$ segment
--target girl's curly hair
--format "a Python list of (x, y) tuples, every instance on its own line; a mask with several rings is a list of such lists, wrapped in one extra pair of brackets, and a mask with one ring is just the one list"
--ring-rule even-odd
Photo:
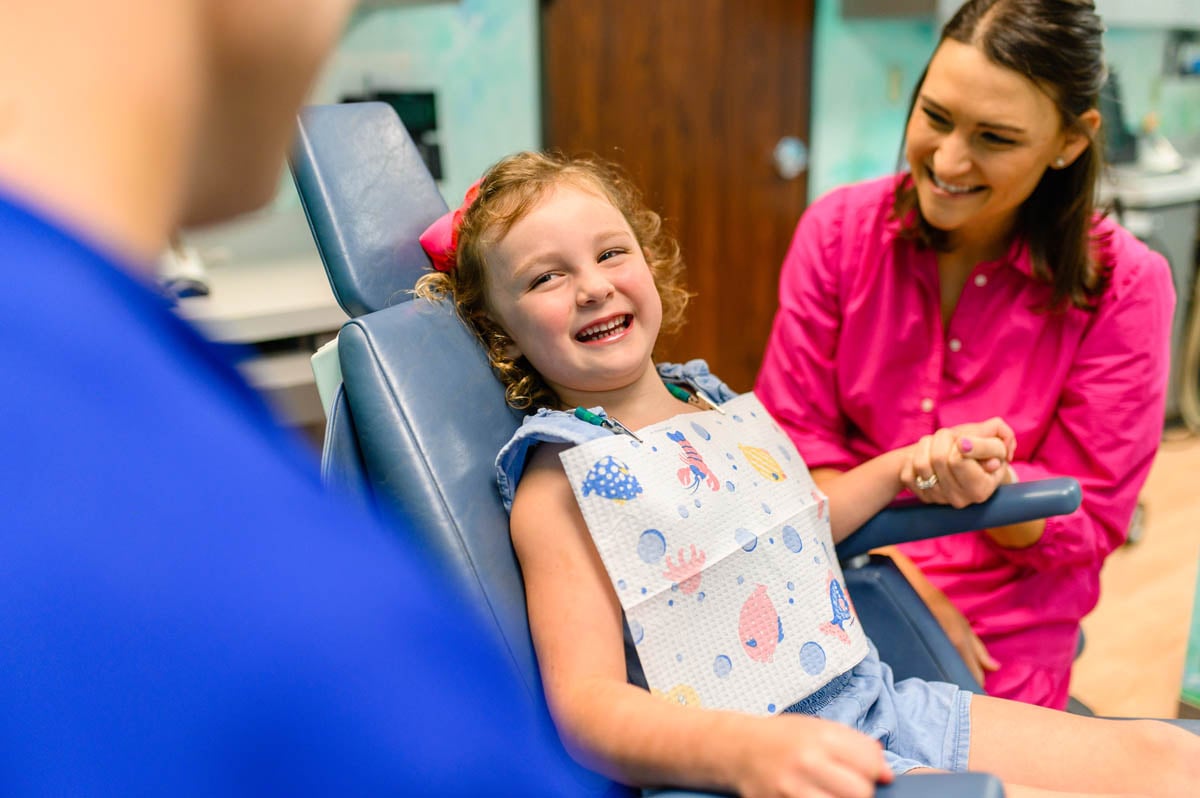
[(507, 354), (513, 340), (490, 316), (486, 298), (488, 251), (552, 189), (564, 183), (602, 194), (623, 215), (644, 252), (663, 306), (662, 333), (671, 334), (682, 326), (689, 295), (683, 284), (684, 266), (677, 241), (664, 228), (661, 217), (646, 205), (639, 190), (618, 165), (593, 157), (569, 157), (559, 153), (522, 152), (504, 158), (489, 169), (478, 186), (478, 195), (463, 212), (457, 232), (456, 267), (450, 272), (432, 272), (420, 277), (413, 292), (429, 300), (452, 300), (460, 317), (476, 334), (505, 389), (507, 404), (520, 410), (561, 406), (559, 399), (525, 357), (513, 358)]

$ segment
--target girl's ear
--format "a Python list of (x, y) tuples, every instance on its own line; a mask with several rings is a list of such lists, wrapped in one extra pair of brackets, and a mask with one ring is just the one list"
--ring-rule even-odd
[(1079, 126), (1084, 130), (1073, 128), (1064, 134), (1063, 146), (1054, 162), (1055, 168), (1064, 168), (1074, 162), (1092, 142), (1099, 130), (1101, 122), (1101, 115), (1097, 109), (1089, 109), (1078, 117)]
[(498, 338), (500, 334), (507, 340), (502, 353), (506, 357), (514, 361), (522, 356), (521, 350), (508, 334), (503, 326), (495, 317), (493, 313), (489, 310), (486, 315), (487, 319), (494, 328), (494, 331), (490, 334)]

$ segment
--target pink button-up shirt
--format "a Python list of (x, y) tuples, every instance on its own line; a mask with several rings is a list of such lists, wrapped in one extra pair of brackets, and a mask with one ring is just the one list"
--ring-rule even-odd
[(1000, 416), (1013, 427), (1018, 442), (1014, 467), (1022, 482), (1059, 475), (1077, 477), (1083, 489), (1082, 507), (1071, 515), (1048, 519), (1042, 539), (1026, 549), (1005, 549), (980, 531), (905, 545), (903, 550), (960, 608), (1003, 667), (985, 683), (989, 693), (1064, 707), (1079, 620), (1097, 604), (1101, 562), (1123, 539), (1161, 437), (1174, 294), (1167, 262), (1108, 219), (1097, 222), (1103, 260), (1112, 264), (1112, 282), (1093, 312), (1072, 308), (1063, 313), (1045, 312), (1052, 289), (1034, 277), (1028, 250), (1017, 242), (1002, 259), (978, 264), (969, 277), (947, 328), (942, 325), (936, 254), (897, 237), (898, 223), (889, 218), (896, 178), (890, 177), (838, 189), (812, 205), (801, 221), (782, 269), (779, 307), (755, 391), (795, 442), (809, 466), (846, 469), (943, 427)]

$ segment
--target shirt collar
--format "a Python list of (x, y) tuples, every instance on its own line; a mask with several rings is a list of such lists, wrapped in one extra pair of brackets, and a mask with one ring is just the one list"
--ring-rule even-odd
[[(996, 259), (982, 262), (980, 265), (990, 272), (1005, 265), (1009, 266), (1030, 279), (1035, 279), (1035, 275), (1031, 252), (1023, 236), (1014, 236), (1005, 253)], [(899, 239), (902, 226), (901, 221), (889, 213), (884, 220), (883, 233), (889, 244)], [(914, 209), (910, 213), (909, 218), (913, 217), (918, 212)]]

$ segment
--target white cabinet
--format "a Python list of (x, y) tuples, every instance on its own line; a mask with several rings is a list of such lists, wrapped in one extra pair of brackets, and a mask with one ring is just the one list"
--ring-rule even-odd
[(1108, 27), (1200, 29), (1200, 0), (1096, 0), (1097, 10)]
[[(1200, 0), (1096, 0), (1097, 10), (1108, 27), (1200, 29)], [(939, 25), (948, 20), (962, 4), (962, 0), (842, 0), (842, 13), (845, 18), (934, 17)]]

